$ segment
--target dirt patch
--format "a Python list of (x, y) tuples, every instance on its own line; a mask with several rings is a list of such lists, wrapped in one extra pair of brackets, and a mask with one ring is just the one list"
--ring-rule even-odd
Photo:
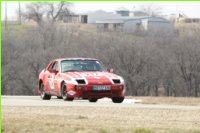
[(181, 105), (196, 106), (200, 106), (200, 98), (184, 97), (137, 97), (127, 96), (127, 98), (135, 99), (138, 100), (142, 100), (142, 103), (147, 104), (162, 104), (177, 105)]
[(27, 133), (25, 132), (33, 133), (37, 132), (38, 133), (48, 132), (49, 133), (61, 132), (74, 133), (135, 133), (152, 132), (165, 133), (169, 132), (180, 133), (189, 133), (193, 132), (200, 131), (200, 110), (175, 110), (153, 109), (145, 109), (127, 108), (95, 107), (9, 107), (5, 106), (2, 110), (3, 116), (3, 132), (8, 133)]

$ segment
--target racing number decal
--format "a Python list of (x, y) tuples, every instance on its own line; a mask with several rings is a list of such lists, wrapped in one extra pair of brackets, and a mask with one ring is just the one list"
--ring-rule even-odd
[(49, 84), (51, 89), (54, 89), (54, 83), (55, 75), (50, 75)]

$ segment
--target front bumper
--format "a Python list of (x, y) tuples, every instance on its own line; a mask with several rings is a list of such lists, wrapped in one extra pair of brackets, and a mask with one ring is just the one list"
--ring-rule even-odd
[[(74, 97), (87, 99), (90, 98), (100, 98), (107, 97), (111, 98), (116, 97), (124, 97), (125, 95), (125, 85), (121, 85), (121, 84), (119, 85), (108, 85), (110, 86), (110, 90), (102, 91), (96, 91), (92, 90), (92, 88), (93, 86), (97, 86), (99, 85), (81, 85), (75, 86), (77, 85), (72, 86), (66, 90), (70, 93), (67, 94), (68, 97), (71, 97), (76, 98)], [(71, 93), (70, 92), (75, 92), (73, 93), (69, 94)]]

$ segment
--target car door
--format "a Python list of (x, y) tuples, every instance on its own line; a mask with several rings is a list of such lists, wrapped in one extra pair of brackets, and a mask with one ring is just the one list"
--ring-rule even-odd
[(50, 77), (51, 73), (50, 72), (54, 63), (55, 62), (50, 62), (48, 66), (46, 68), (43, 81), (45, 86), (45, 89), (46, 93), (49, 93), (47, 94), (51, 93), (50, 82)]
[(57, 82), (56, 78), (59, 71), (58, 66), (58, 61), (55, 61), (52, 66), (50, 70), (49, 71), (50, 73), (48, 77), (49, 77), (49, 83), (50, 93), (56, 95), (57, 93)]

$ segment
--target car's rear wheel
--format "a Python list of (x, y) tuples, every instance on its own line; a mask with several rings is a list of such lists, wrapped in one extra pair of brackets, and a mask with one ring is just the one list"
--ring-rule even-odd
[(114, 97), (116, 98), (112, 98), (113, 103), (122, 103), (124, 101), (124, 97)]
[(58, 99), (62, 99), (62, 96), (57, 96)]
[(73, 101), (74, 98), (67, 97), (67, 88), (65, 84), (63, 84), (62, 87), (61, 91), (62, 99), (66, 101)]
[(97, 102), (99, 100), (96, 98), (91, 98), (90, 97), (89, 102)]
[(45, 90), (44, 85), (42, 82), (40, 86), (41, 95), (40, 95), (43, 100), (50, 100), (51, 99), (51, 95), (47, 94), (46, 94)]

